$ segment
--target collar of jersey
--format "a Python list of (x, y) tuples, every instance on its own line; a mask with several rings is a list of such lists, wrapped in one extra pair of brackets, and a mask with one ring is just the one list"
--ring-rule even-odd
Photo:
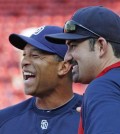
[(114, 68), (116, 68), (120, 67), (120, 62), (117, 62), (107, 67), (100, 73), (98, 75), (96, 78), (97, 78), (104, 75), (105, 74), (110, 70)]

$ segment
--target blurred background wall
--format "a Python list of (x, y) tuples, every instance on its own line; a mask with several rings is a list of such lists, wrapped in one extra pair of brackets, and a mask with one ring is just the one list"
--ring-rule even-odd
[[(29, 96), (25, 96), (23, 89), (22, 77), (20, 67), (19, 65), (20, 61), (21, 53), (11, 46), (8, 40), (8, 38), (9, 34), (14, 33), (20, 33), (25, 29), (27, 29), (31, 27), (38, 27), (42, 25), (56, 25), (63, 26), (66, 20), (68, 20), (74, 12), (78, 9), (86, 6), (97, 5), (102, 5), (111, 9), (117, 13), (120, 14), (120, 0), (0, 0), (0, 109), (17, 103), (27, 98)], [(73, 84), (74, 93), (75, 92), (76, 92), (80, 94), (83, 94), (85, 89), (87, 85), (77, 84)]]

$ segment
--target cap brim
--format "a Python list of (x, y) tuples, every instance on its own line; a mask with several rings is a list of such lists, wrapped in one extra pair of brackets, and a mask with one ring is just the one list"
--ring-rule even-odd
[(89, 38), (90, 36), (81, 35), (72, 33), (60, 33), (56, 34), (49, 34), (44, 37), (49, 41), (53, 43), (60, 44), (65, 44), (65, 41), (68, 40), (81, 40)]
[(44, 45), (39, 42), (38, 42), (32, 38), (25, 36), (16, 34), (12, 34), (9, 36), (9, 40), (12, 45), (17, 48), (23, 50), (27, 43), (28, 44), (29, 44), (35, 47), (48, 52), (55, 53), (54, 51)]

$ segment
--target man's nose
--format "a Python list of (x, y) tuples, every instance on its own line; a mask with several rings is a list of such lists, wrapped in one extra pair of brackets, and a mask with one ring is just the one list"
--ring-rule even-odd
[(25, 56), (22, 60), (21, 64), (22, 68), (27, 66), (28, 65), (32, 64), (31, 63), (30, 59), (26, 57)]

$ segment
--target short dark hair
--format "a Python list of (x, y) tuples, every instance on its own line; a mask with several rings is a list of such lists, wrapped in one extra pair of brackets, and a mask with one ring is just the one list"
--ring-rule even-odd
[[(108, 44), (109, 42), (112, 47), (114, 55), (116, 58), (120, 58), (120, 44), (118, 43), (108, 41), (107, 40)], [(94, 48), (95, 42), (98, 40), (94, 38), (90, 38), (89, 41), (90, 51), (94, 51)]]
[(98, 39), (92, 38), (91, 39), (90, 37), (89, 42), (90, 51), (94, 51), (94, 47), (95, 43), (97, 40)]

